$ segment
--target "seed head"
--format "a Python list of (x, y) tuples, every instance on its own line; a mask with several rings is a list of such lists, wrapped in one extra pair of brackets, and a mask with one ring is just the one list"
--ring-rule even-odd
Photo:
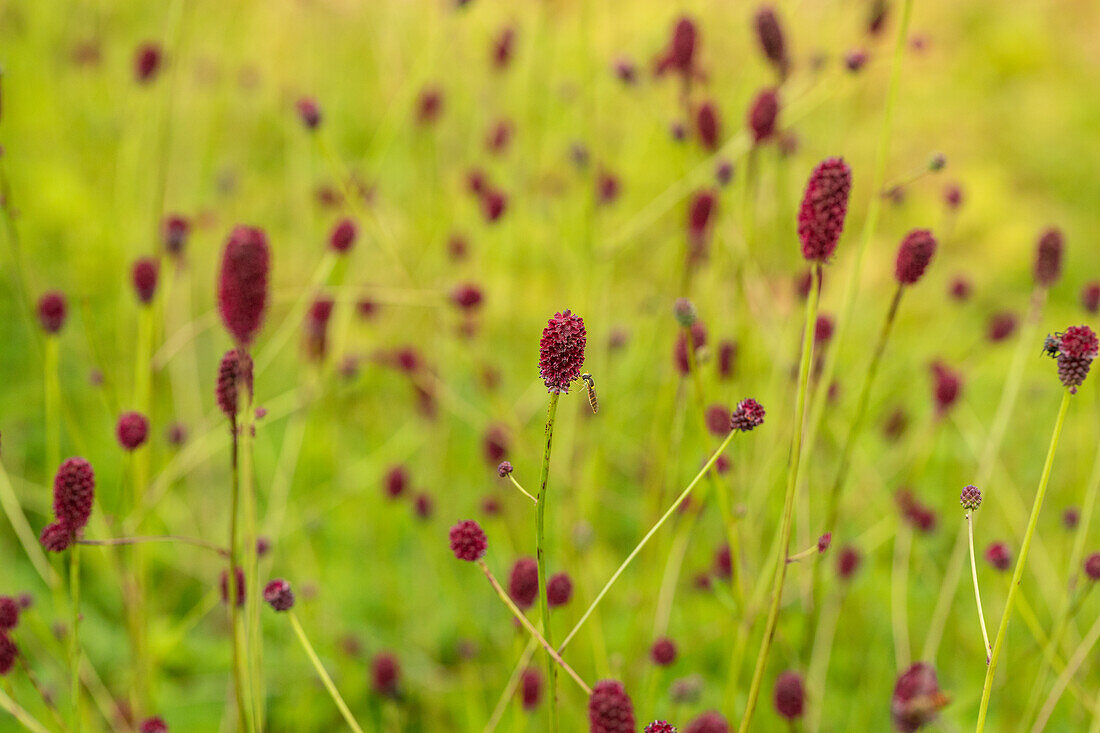
[(20, 608), (19, 603), (13, 598), (9, 596), (0, 596), (0, 632), (6, 632), (15, 628), (18, 624)]
[(53, 506), (54, 514), (59, 523), (72, 534), (84, 528), (90, 516), (94, 499), (95, 487), (95, 476), (91, 465), (84, 458), (72, 457), (63, 462), (56, 473), (53, 488)]
[(226, 328), (241, 347), (248, 347), (262, 325), (267, 305), (270, 252), (266, 237), (262, 229), (239, 225), (232, 231), (224, 249), (221, 264), (218, 297), (220, 314)]
[(851, 186), (851, 171), (842, 158), (828, 158), (817, 166), (812, 173), (807, 184), (798, 217), (798, 229), (803, 257), (808, 260), (825, 263), (833, 254), (843, 230)]
[(290, 610), (294, 605), (295, 601), (295, 597), (290, 585), (286, 580), (280, 579), (276, 579), (269, 582), (265, 587), (263, 593), (263, 599), (267, 603), (277, 612), (282, 612)]
[(786, 78), (789, 71), (790, 63), (785, 43), (784, 35), (774, 8), (767, 6), (759, 8), (755, 16), (754, 23), (758, 42), (763, 53), (768, 60), (775, 68), (781, 80)]
[(684, 729), (684, 733), (729, 733), (729, 725), (725, 718), (718, 711), (705, 711), (696, 718)]
[(767, 89), (758, 93), (750, 106), (747, 118), (748, 126), (753, 135), (754, 142), (758, 144), (773, 137), (776, 130), (776, 124), (779, 111), (779, 103), (777, 93), (772, 89)]
[(372, 662), (372, 687), (376, 694), (388, 697), (396, 697), (399, 682), (400, 670), (396, 657), (389, 653), (382, 653), (375, 656)]
[(190, 225), (187, 219), (177, 214), (167, 215), (162, 224), (162, 237), (166, 253), (176, 258), (181, 255), (185, 246), (190, 230)]
[(675, 662), (677, 655), (677, 646), (672, 640), (666, 637), (662, 637), (655, 641), (650, 650), (650, 657), (654, 664), (661, 666), (668, 666)]
[(65, 298), (60, 292), (52, 291), (43, 295), (38, 302), (37, 313), (40, 324), (45, 332), (49, 335), (57, 334), (65, 324), (67, 313), (67, 303)]
[(1084, 563), (1084, 569), (1089, 578), (1094, 581), (1100, 580), (1100, 552), (1090, 554)]
[(676, 727), (664, 720), (655, 720), (646, 726), (643, 733), (677, 733)]
[(126, 412), (119, 417), (116, 427), (116, 436), (121, 447), (129, 452), (135, 450), (145, 443), (148, 435), (149, 425), (148, 419), (139, 412)]
[(931, 232), (925, 229), (917, 229), (909, 232), (900, 244), (897, 255), (895, 271), (895, 277), (900, 285), (913, 285), (922, 277), (937, 248), (937, 243)]
[(547, 580), (547, 600), (549, 607), (554, 608), (566, 605), (571, 599), (573, 592), (573, 584), (568, 573), (562, 572), (554, 575)]
[(535, 602), (538, 592), (538, 569), (536, 559), (528, 557), (524, 557), (516, 561), (511, 571), (509, 581), (509, 594), (519, 608), (524, 609), (530, 608)]
[(540, 343), (540, 374), (549, 392), (568, 392), (569, 385), (579, 378), (581, 366), (584, 362), (586, 342), (586, 332), (583, 319), (569, 310), (554, 314), (543, 331)]
[(1070, 326), (1060, 337), (1057, 346), (1058, 375), (1063, 384), (1071, 393), (1075, 393), (1088, 374), (1092, 361), (1096, 358), (1100, 344), (1096, 335), (1088, 326)]
[(1061, 276), (1064, 245), (1064, 236), (1058, 228), (1053, 227), (1044, 231), (1038, 240), (1034, 265), (1034, 275), (1036, 283), (1041, 286), (1048, 288), (1056, 283)]
[(982, 502), (982, 493), (976, 486), (968, 485), (961, 492), (960, 500), (962, 507), (969, 512), (976, 511), (980, 506)]
[[(246, 586), (244, 573), (242, 568), (238, 566), (234, 568), (236, 592), (236, 604), (238, 608), (244, 607), (245, 601)], [(220, 575), (219, 580), (219, 585), (222, 602), (227, 605), (230, 603), (230, 591), (228, 583), (228, 570), (223, 570)]]
[(169, 729), (163, 718), (158, 716), (145, 719), (140, 726), (140, 733), (169, 733)]
[(16, 646), (6, 633), (0, 632), (0, 676), (6, 676), (11, 670), (18, 655), (18, 650)]
[(521, 678), (521, 686), (522, 704), (525, 711), (530, 712), (536, 709), (541, 701), (542, 685), (542, 676), (538, 669), (531, 667), (525, 669)]
[(220, 362), (215, 393), (217, 402), (221, 410), (230, 420), (235, 422), (239, 407), (238, 385), (244, 383), (250, 400), (252, 395), (253, 377), (253, 365), (252, 360), (248, 353), (237, 349), (231, 349), (224, 354)]
[(497, 468), (498, 474), (500, 478), (505, 478), (511, 474), (514, 469), (512, 465), (509, 461), (502, 461)]
[(699, 106), (696, 115), (696, 130), (700, 141), (705, 149), (712, 151), (716, 149), (720, 140), (720, 122), (716, 108), (712, 103), (706, 102)]
[(484, 557), (487, 550), (487, 538), (483, 530), (477, 522), (472, 520), (463, 520), (452, 526), (449, 533), (450, 547), (456, 558), (470, 562), (476, 561)]
[(789, 720), (794, 720), (802, 717), (804, 709), (805, 692), (801, 675), (793, 671), (788, 670), (780, 674), (776, 680), (774, 696), (774, 701), (777, 712), (783, 717)]
[(302, 97), (297, 100), (296, 107), (300, 120), (307, 130), (313, 131), (319, 126), (322, 120), (322, 115), (321, 110), (316, 100), (311, 97)]
[(731, 415), (730, 429), (745, 432), (750, 431), (763, 423), (765, 415), (765, 410), (758, 402), (750, 398), (741, 401)]
[(158, 266), (156, 260), (149, 258), (141, 258), (135, 262), (132, 268), (132, 283), (139, 301), (142, 305), (148, 305), (152, 300), (156, 291), (158, 280)]
[(919, 662), (912, 665), (899, 676), (891, 700), (891, 717), (895, 729), (901, 733), (912, 733), (935, 718), (939, 710), (947, 704), (948, 698), (939, 688), (935, 671), (932, 666), (924, 662)]
[(985, 551), (985, 559), (996, 569), (1000, 571), (1006, 570), (1010, 567), (1011, 561), (1010, 553), (1006, 544), (998, 541), (990, 544)]
[(348, 218), (343, 218), (335, 225), (330, 234), (329, 241), (331, 249), (338, 254), (343, 254), (348, 252), (353, 246), (357, 237), (357, 228), (355, 222)]
[(55, 521), (44, 528), (39, 539), (45, 550), (49, 552), (62, 552), (70, 546), (75, 538), (73, 531), (69, 529), (59, 521)]
[(601, 680), (593, 687), (588, 704), (588, 711), (590, 726), (590, 733), (634, 733), (636, 729), (632, 703), (621, 682), (610, 680)]

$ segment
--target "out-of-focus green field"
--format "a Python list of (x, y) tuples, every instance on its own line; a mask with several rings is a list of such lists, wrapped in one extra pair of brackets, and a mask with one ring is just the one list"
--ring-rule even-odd
[[(675, 370), (673, 301), (689, 296), (710, 333), (701, 368), (705, 405), (756, 397), (769, 412), (763, 427), (734, 439), (721, 483), (736, 507), (747, 585), (770, 581), (787, 472), (803, 314), (794, 283), (803, 270), (794, 220), (807, 176), (823, 157), (842, 155), (853, 170), (852, 207), (835, 259), (826, 269), (822, 312), (837, 318), (873, 196), (871, 180), (902, 1), (892, 0), (882, 35), (865, 33), (871, 3), (846, 0), (777, 1), (795, 68), (781, 90), (780, 128), (797, 136), (797, 151), (781, 156), (774, 141), (748, 155), (745, 111), (756, 92), (776, 83), (754, 40), (750, 3), (473, 0), (460, 9), (445, 0), (334, 0), (110, 2), (0, 0), (0, 159), (19, 248), (7, 227), (0, 252), (0, 414), (3, 467), (35, 536), (50, 518), (42, 343), (33, 304), (48, 289), (66, 293), (71, 315), (60, 337), (61, 456), (84, 455), (97, 471), (97, 501), (87, 537), (116, 536), (133, 513), (130, 478), (147, 468), (145, 534), (186, 535), (224, 544), (228, 530), (229, 434), (213, 400), (218, 359), (232, 344), (216, 316), (215, 283), (222, 245), (237, 222), (263, 227), (273, 248), (272, 304), (257, 344), (255, 465), (262, 533), (272, 541), (260, 578), (285, 577), (296, 587), (299, 618), (365, 730), (482, 731), (528, 640), (477, 569), (451, 556), (446, 530), (459, 519), (478, 518), (489, 536), (488, 566), (505, 582), (515, 558), (534, 554), (534, 511), (485, 458), (485, 432), (503, 429), (517, 480), (534, 492), (538, 483), (547, 392), (538, 374), (538, 338), (547, 318), (568, 307), (584, 317), (601, 410), (594, 416), (579, 385), (560, 400), (547, 507), (547, 567), (572, 574), (575, 597), (553, 614), (555, 639), (565, 636), (614, 570), (721, 441), (705, 432), (693, 384)], [(979, 557), (992, 540), (1005, 541), (1016, 558), (1062, 392), (1054, 363), (1040, 356), (1043, 334), (1097, 320), (1080, 307), (1081, 286), (1100, 276), (1100, 43), (1100, 3), (915, 0), (910, 36), (924, 39), (922, 51), (905, 45), (885, 183), (904, 180), (942, 151), (948, 165), (905, 186), (903, 201), (886, 201), (861, 269), (854, 314), (837, 354), (838, 395), (803, 466), (791, 552), (813, 545), (861, 382), (892, 293), (895, 246), (910, 228), (932, 228), (940, 247), (927, 275), (903, 300), (845, 490), (841, 522), (821, 565), (817, 601), (838, 615), (824, 692), (809, 684), (807, 706), (822, 731), (889, 731), (893, 682), (909, 661), (932, 661), (951, 700), (931, 730), (972, 730), (986, 668), (968, 566), (964, 566), (935, 659), (923, 656), (933, 612), (963, 519), (958, 492), (974, 478), (1021, 332), (998, 344), (986, 338), (991, 314), (1028, 311), (1036, 236), (1049, 225), (1066, 232), (1066, 263), (1027, 345), (1023, 381), (975, 527), (979, 580), (991, 635), (999, 622), (1010, 580)], [(564, 655), (586, 681), (622, 679), (643, 725), (658, 716), (684, 727), (703, 709), (740, 721), (763, 624), (758, 618), (730, 696), (730, 664), (741, 614), (725, 580), (697, 589), (725, 536), (712, 496), (689, 534), (686, 514), (662, 528), (610, 592)], [(224, 562), (211, 553), (163, 543), (138, 550), (148, 570), (149, 714), (163, 714), (173, 731), (231, 730), (230, 641), (217, 583)], [(1044, 635), (1065, 604), (1074, 534), (1062, 525), (1063, 510), (1081, 506), (1098, 458), (1100, 407), (1094, 375), (1072, 401), (1021, 592)], [(85, 696), (86, 730), (129, 730), (110, 705), (131, 698), (131, 653), (118, 566), (130, 552), (85, 546), (81, 641), (103, 687)], [(13, 637), (37, 678), (67, 712), (67, 662), (50, 629), (69, 623), (63, 588), (52, 594), (6, 518), (0, 521), (0, 594), (35, 596)], [(262, 608), (269, 731), (329, 731), (344, 725), (283, 616)], [(1033, 694), (1042, 702), (1055, 681), (1025, 616), (1014, 614), (993, 690), (987, 731), (1028, 730)], [(818, 611), (810, 609), (812, 560), (790, 566), (779, 625), (752, 730), (787, 730), (770, 702), (775, 676), (786, 668), (807, 674)], [(713, 101), (721, 115), (721, 150), (669, 135), (683, 117), (675, 79), (651, 73), (680, 14), (698, 23), (701, 70), (691, 102)], [(360, 238), (340, 270), (327, 360), (312, 362), (302, 350), (302, 305), (327, 288), (315, 280), (333, 224), (344, 215), (359, 221)], [(1100, 674), (1093, 648), (1054, 710), (1047, 731), (1096, 731)], [(685, 226), (690, 195), (709, 186), (719, 197), (707, 263), (684, 286)], [(151, 358), (143, 359), (129, 267), (140, 255), (162, 258)], [(152, 369), (151, 441), (131, 456), (114, 439), (116, 417), (136, 405), (135, 374)], [(937, 529), (914, 535), (908, 563), (896, 547), (902, 486), (937, 512)], [(942, 419), (935, 416), (928, 365), (938, 358), (963, 374), (962, 398)], [(465, 185), (476, 167), (508, 195), (506, 213), (490, 225)], [(1100, 609), (1095, 590), (1079, 605), (1057, 653), (1060, 663), (1077, 651)], [(393, 652), (402, 667), (399, 700), (371, 692), (371, 658)], [(181, 262), (162, 256), (161, 218), (176, 211), (194, 225)], [(586, 698), (564, 674), (558, 679), (563, 731), (586, 730)], [(53, 719), (18, 666), (2, 688), (52, 731)], [(532, 714), (513, 698), (497, 730), (547, 731), (546, 697)], [(166, 64), (150, 84), (134, 82), (134, 51), (146, 40), (163, 44)], [(448, 297), (459, 283), (478, 284), (486, 297), (469, 324)], [(340, 191), (351, 175), (370, 192), (354, 206), (324, 205), (318, 190)], [(649, 645), (664, 632), (679, 644), (678, 661), (663, 670), (649, 662)], [(729, 338), (739, 344), (733, 378), (718, 379), (713, 346)], [(864, 561), (849, 584), (836, 581), (836, 551), (855, 545)], [(416, 122), (418, 98), (427, 88), (442, 90), (442, 111), (434, 124)], [(316, 97), (324, 117), (316, 133), (304, 130), (294, 106), (301, 96)], [(397, 501), (385, 495), (385, 474), (398, 463), (408, 467), (411, 488)], [(403, 346), (417, 350), (426, 367), (412, 380), (387, 357)], [(516, 30), (512, 63), (495, 70), (492, 45), (506, 26)], [(511, 146), (495, 156), (484, 138), (498, 119), (514, 123)], [(604, 170), (619, 178), (620, 196), (598, 205), (595, 179)], [(899, 407), (910, 419), (900, 441), (884, 439), (881, 425)], [(698, 699), (674, 701), (669, 687), (689, 675), (702, 682)], [(968, 302), (950, 300), (948, 286), (960, 274), (974, 285)], [(637, 65), (638, 83), (625, 86), (613, 72), (620, 57)], [(1081, 513), (1086, 553), (1100, 549), (1095, 520)], [(847, 72), (842, 58), (856, 48), (870, 56), (860, 73)], [(956, 212), (943, 203), (945, 186), (960, 184), (965, 199)], [(186, 443), (170, 447), (165, 432), (175, 421), (187, 426)], [(423, 492), (435, 505), (429, 519), (417, 517), (413, 498)], [(469, 241), (466, 260), (448, 256), (452, 235)], [(729, 186), (714, 182), (720, 159), (736, 167)], [(424, 415), (414, 384), (433, 393), (434, 415)], [(363, 296), (379, 304), (372, 319), (353, 313)], [(756, 199), (746, 206), (745, 170), (751, 170)], [(756, 226), (746, 246), (745, 210)], [(0, 712), (0, 731), (20, 729)]]

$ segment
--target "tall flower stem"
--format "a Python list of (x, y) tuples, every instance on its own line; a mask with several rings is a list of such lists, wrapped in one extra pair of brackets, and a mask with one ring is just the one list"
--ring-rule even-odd
[(80, 680), (79, 670), (80, 666), (79, 626), (80, 614), (80, 553), (79, 546), (73, 545), (70, 551), (70, 593), (72, 605), (71, 626), (69, 640), (68, 657), (70, 672), (70, 690), (72, 709), (72, 719), (71, 728), (74, 733), (78, 733), (81, 729)]
[(169, 543), (173, 542), (201, 548), (213, 551), (226, 558), (230, 555), (229, 551), (217, 545), (200, 539), (176, 535), (163, 535), (159, 536), (146, 536), (124, 537), (98, 540), (94, 539), (78, 539), (75, 544), (91, 546), (120, 546), (162, 542)]
[(264, 731), (265, 698), (263, 674), (262, 675), (263, 655), (262, 634), (259, 615), (261, 596), (258, 578), (258, 556), (257, 549), (258, 529), (257, 510), (258, 498), (253, 478), (252, 449), (254, 423), (253, 393), (242, 384), (238, 389), (247, 404), (241, 414), (242, 419), (239, 450), (240, 476), (243, 522), (242, 544), (245, 584), (245, 625), (247, 676), (251, 701), (253, 708), (253, 724), (257, 731)]
[(989, 663), (992, 652), (991, 646), (989, 640), (980, 594), (979, 584), (977, 576), (973, 534), (973, 513), (967, 510), (966, 517), (966, 521), (968, 530), (969, 550), (973, 584), (979, 620), (985, 648), (987, 652), (987, 664)]
[(994, 644), (985, 677), (976, 728), (976, 733), (980, 733), (984, 730), (993, 680), (997, 664), (1005, 639), (1017, 591), (1022, 580), (1022, 576), (1049, 480), (1054, 458), (1071, 396), (1069, 391), (1065, 389), (1056, 421), (1026, 531), (1023, 540)]
[(771, 603), (749, 692), (746, 708), (739, 729), (741, 733), (748, 731), (760, 692), (767, 660), (777, 624), (787, 566), (794, 500), (801, 455), (806, 401), (821, 283), (821, 264), (815, 262), (813, 266), (811, 290), (807, 298), (803, 340), (799, 371), (799, 382), (793, 431), (788, 480), (780, 528)]
[(900, 521), (896, 531), (891, 576), (891, 627), (895, 650), (896, 667), (900, 671), (908, 667), (911, 660), (911, 646), (909, 634), (907, 595), (909, 583), (909, 571), (912, 546), (912, 529), (905, 521)]
[[(543, 629), (547, 640), (552, 645), (552, 637), (549, 608), (546, 590), (547, 586), (547, 577), (545, 565), (545, 541), (544, 528), (549, 469), (554, 425), (560, 393), (556, 391), (551, 391), (545, 428), (545, 446), (541, 471), (540, 486), (536, 504), (536, 548), (539, 606)], [(550, 726), (551, 733), (556, 733), (558, 729), (557, 694), (557, 666), (552, 656), (548, 658)]]
[(351, 712), (316, 653), (312, 645), (308, 639), (295, 613), (291, 610), (288, 615), (292, 627), (322, 682), (345, 720), (351, 729), (357, 733), (363, 733), (362, 729)]
[(49, 733), (48, 729), (21, 707), (11, 698), (7, 692), (0, 690), (0, 708), (9, 714), (25, 728), (32, 733)]
[(1031, 729), (1031, 733), (1039, 733), (1046, 729), (1046, 725), (1056, 705), (1075, 674), (1082, 664), (1088, 659), (1093, 647), (1100, 638), (1100, 617), (1098, 617), (1077, 649), (1067, 663), (1066, 668), (1057, 679), (1046, 700), (1035, 723)]
[(60, 463), (60, 415), (59, 352), (58, 338), (54, 336), (48, 336), (45, 341), (44, 362), (45, 394), (46, 452), (46, 466), (55, 467)]
[(235, 577), (239, 562), (239, 534), (238, 530), (240, 497), (239, 456), (239, 441), (237, 421), (234, 417), (231, 421), (232, 440), (231, 445), (232, 479), (229, 548), (229, 563), (227, 574), (228, 603), (233, 644), (232, 651), (233, 681), (238, 718), (238, 729), (252, 731), (251, 710), (245, 703), (244, 679), (243, 675), (245, 654), (240, 617), (238, 598), (238, 587)]

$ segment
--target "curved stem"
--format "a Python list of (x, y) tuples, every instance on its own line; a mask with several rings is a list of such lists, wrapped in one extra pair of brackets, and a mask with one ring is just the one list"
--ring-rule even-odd
[(988, 636), (986, 624), (983, 611), (978, 580), (976, 570), (976, 564), (974, 546), (973, 523), (972, 512), (968, 511), (966, 517), (968, 532), (969, 547), (971, 570), (977, 608), (984, 645), (987, 652), (987, 665), (989, 664), (992, 651)]
[(1054, 458), (1070, 400), (1070, 392), (1065, 389), (1063, 396), (1033, 506), (1016, 565), (988, 667), (986, 673), (975, 733), (981, 733), (984, 729), (995, 670), (1004, 642), (1016, 594), (1022, 579), (1023, 572), (1049, 480)]
[(22, 708), (4, 691), (0, 689), (0, 709), (5, 710), (9, 714), (29, 731), (33, 733), (49, 733), (48, 729)]
[(175, 542), (214, 551), (223, 557), (229, 558), (230, 552), (224, 548), (217, 545), (200, 539), (174, 535), (165, 535), (161, 536), (142, 536), (105, 539), (80, 539), (75, 542), (78, 544), (92, 546), (120, 546), (159, 542)]
[(537, 505), (538, 501), (535, 496), (532, 495), (523, 488), (513, 476), (509, 473), (508, 477), (511, 482), (515, 487), (518, 490), (535, 504)]
[(240, 497), (238, 425), (235, 416), (231, 421), (232, 440), (231, 445), (232, 476), (229, 551), (229, 562), (227, 572), (228, 603), (233, 644), (232, 649), (233, 684), (236, 700), (238, 723), (238, 729), (252, 731), (251, 708), (245, 703), (244, 676), (244, 646), (240, 621), (238, 590), (235, 576), (239, 563), (239, 534), (238, 530)]
[(293, 629), (322, 682), (350, 728), (357, 733), (363, 733), (362, 729), (357, 722), (317, 655), (306, 635), (295, 613), (291, 609), (287, 614)]
[(787, 566), (795, 490), (797, 485), (802, 446), (806, 400), (813, 349), (821, 281), (821, 264), (815, 262), (813, 266), (811, 290), (806, 302), (806, 310), (795, 417), (793, 425), (788, 482), (779, 532), (779, 542), (771, 603), (750, 688), (745, 712), (740, 725), (740, 733), (748, 731), (759, 695), (766, 664), (778, 618)]
[[(545, 431), (545, 446), (541, 472), (539, 493), (536, 503), (536, 548), (539, 606), (543, 627), (547, 640), (552, 639), (547, 591), (547, 575), (545, 565), (545, 543), (544, 528), (550, 458), (551, 454), (554, 424), (560, 393), (554, 390), (550, 396)], [(551, 652), (548, 662), (550, 732), (557, 733), (558, 728), (557, 697), (557, 667)]]
[(72, 611), (69, 644), (70, 689), (72, 709), (72, 723), (71, 727), (74, 733), (79, 733), (81, 728), (80, 709), (80, 679), (79, 675), (80, 659), (79, 632), (80, 607), (80, 558), (79, 547), (73, 545), (71, 549), (70, 564), (70, 592), (72, 603)]

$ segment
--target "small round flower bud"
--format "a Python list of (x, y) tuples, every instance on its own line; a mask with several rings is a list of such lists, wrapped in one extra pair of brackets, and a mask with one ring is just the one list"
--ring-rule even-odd
[(709, 431), (714, 435), (720, 437), (724, 436), (729, 432), (731, 423), (731, 412), (724, 406), (719, 404), (715, 404), (708, 407), (705, 414), (706, 425)]
[(265, 587), (263, 593), (263, 599), (267, 603), (277, 612), (289, 611), (294, 605), (295, 601), (294, 594), (289, 583), (285, 580), (281, 579), (276, 579), (269, 582)]
[(957, 400), (962, 388), (962, 381), (959, 374), (942, 362), (938, 361), (930, 365), (933, 378), (933, 396), (938, 415), (942, 417)]
[(573, 591), (573, 584), (569, 575), (565, 571), (554, 575), (547, 580), (547, 601), (550, 608), (555, 608), (568, 604), (572, 597)]
[(505, 460), (500, 463), (497, 468), (497, 471), (500, 478), (506, 478), (512, 473), (514, 469), (512, 465), (509, 461)]
[(923, 275), (936, 250), (937, 243), (930, 230), (918, 229), (910, 232), (904, 239), (899, 247), (896, 260), (895, 277), (900, 285), (911, 285), (916, 283)]
[(347, 253), (351, 249), (355, 242), (357, 237), (357, 228), (353, 220), (346, 218), (339, 221), (332, 230), (329, 238), (330, 248), (335, 252), (339, 254)]
[(156, 76), (162, 64), (162, 55), (160, 47), (156, 43), (148, 42), (138, 46), (133, 62), (135, 78), (139, 83), (144, 84), (151, 82)]
[(1072, 530), (1077, 527), (1079, 520), (1079, 510), (1075, 507), (1068, 507), (1063, 511), (1062, 520), (1063, 526), (1068, 530)]
[(845, 546), (839, 551), (837, 559), (837, 569), (840, 579), (845, 581), (850, 579), (856, 571), (861, 563), (861, 556), (858, 550), (850, 546)]
[(157, 286), (159, 269), (156, 260), (149, 258), (141, 258), (134, 263), (131, 274), (133, 286), (139, 301), (142, 305), (148, 305), (155, 295)]
[(676, 300), (674, 306), (674, 314), (678, 324), (684, 328), (689, 328), (696, 322), (698, 315), (694, 305), (689, 299), (680, 297)]
[(930, 158), (928, 166), (930, 171), (937, 172), (943, 169), (947, 163), (947, 157), (942, 153), (936, 153)]
[(126, 412), (119, 417), (116, 427), (116, 436), (121, 447), (128, 451), (135, 450), (144, 444), (148, 436), (149, 424), (148, 419), (143, 415), (137, 412)]
[(408, 486), (409, 480), (408, 471), (402, 466), (398, 465), (392, 467), (388, 472), (385, 478), (386, 495), (391, 499), (395, 499), (404, 494)]
[(451, 293), (450, 298), (452, 303), (457, 307), (464, 311), (469, 312), (476, 310), (482, 303), (484, 297), (481, 289), (476, 285), (467, 283), (457, 286)]
[(65, 298), (61, 293), (54, 291), (44, 294), (40, 299), (37, 306), (37, 313), (41, 327), (49, 335), (56, 335), (64, 325), (67, 317), (67, 303)]
[(668, 666), (675, 662), (677, 655), (677, 648), (675, 643), (667, 637), (663, 637), (654, 642), (650, 650), (650, 657), (654, 664), (661, 666)]
[(583, 319), (570, 311), (566, 310), (557, 314), (550, 319), (543, 331), (540, 343), (540, 373), (548, 390), (552, 392), (568, 392), (569, 385), (580, 377), (580, 369), (584, 362), (586, 342), (586, 332)]
[(176, 258), (182, 254), (190, 231), (190, 224), (187, 219), (179, 215), (174, 214), (166, 216), (162, 224), (162, 238), (166, 252)]
[(590, 733), (632, 733), (636, 730), (633, 705), (621, 682), (610, 680), (601, 680), (593, 687), (588, 706)]
[(400, 669), (396, 658), (391, 653), (383, 653), (374, 657), (372, 661), (372, 687), (375, 693), (387, 697), (395, 697), (397, 693), (400, 673)]
[(1002, 542), (993, 542), (987, 548), (985, 552), (985, 559), (996, 569), (1000, 571), (1007, 570), (1011, 564), (1011, 557), (1007, 546)]
[(1003, 341), (1008, 338), (1016, 331), (1017, 325), (1017, 319), (1014, 313), (1008, 312), (999, 312), (991, 315), (988, 326), (987, 334), (990, 341), (995, 343)]
[(741, 401), (731, 415), (730, 429), (745, 432), (750, 431), (763, 423), (765, 415), (765, 411), (763, 407), (753, 399), (749, 398)]
[(827, 158), (815, 168), (808, 181), (798, 216), (798, 231), (801, 242), (802, 253), (805, 259), (825, 263), (834, 252), (844, 227), (851, 187), (851, 171), (842, 158)]
[(802, 717), (804, 709), (805, 694), (802, 676), (793, 671), (785, 671), (777, 677), (775, 686), (774, 701), (777, 712), (788, 720), (794, 720)]
[(962, 507), (968, 511), (975, 511), (980, 507), (982, 500), (982, 495), (980, 490), (974, 486), (968, 485), (961, 491), (960, 500)]
[(1100, 552), (1090, 554), (1084, 563), (1084, 569), (1089, 578), (1094, 581), (1100, 580)]
[(538, 592), (538, 569), (536, 559), (528, 557), (524, 557), (516, 561), (511, 571), (509, 581), (509, 594), (519, 608), (524, 609), (530, 608), (535, 602)]
[(463, 520), (451, 527), (449, 534), (450, 546), (456, 558), (470, 562), (476, 561), (484, 557), (487, 549), (487, 539), (483, 530), (477, 522), (472, 520)]
[(308, 97), (304, 97), (297, 100), (296, 107), (299, 117), (302, 123), (307, 129), (311, 131), (315, 129), (320, 125), (322, 118), (321, 111), (319, 106), (315, 99)]

